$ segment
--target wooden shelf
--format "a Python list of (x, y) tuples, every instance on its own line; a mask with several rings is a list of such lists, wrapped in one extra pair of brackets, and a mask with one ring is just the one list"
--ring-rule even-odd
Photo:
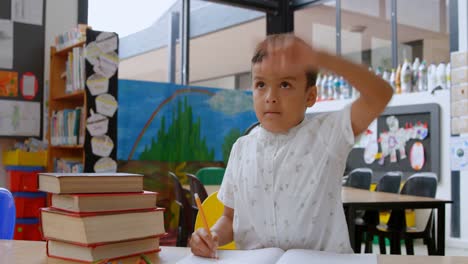
[(54, 149), (82, 149), (83, 147), (83, 145), (54, 145), (56, 146), (52, 145), (49, 147), (52, 149), (56, 148)]
[(85, 91), (83, 90), (82, 90), (72, 93), (62, 95), (53, 97), (52, 100), (56, 100), (73, 99), (83, 99), (85, 95)]
[(62, 55), (67, 56), (69, 52), (73, 50), (73, 48), (77, 47), (81, 47), (81, 46), (85, 45), (86, 42), (84, 40), (83, 42), (79, 42), (75, 44), (70, 46), (57, 51), (54, 47), (56, 56), (57, 55), (62, 56)]

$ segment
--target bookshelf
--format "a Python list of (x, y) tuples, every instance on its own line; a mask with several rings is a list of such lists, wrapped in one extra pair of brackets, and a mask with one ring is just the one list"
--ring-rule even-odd
[(49, 145), (47, 168), (51, 172), (63, 172), (63, 168), (70, 169), (75, 172), (112, 172), (116, 170), (117, 136), (117, 117), (116, 110), (118, 106), (117, 101), (118, 36), (114, 33), (95, 31), (87, 28), (85, 40), (57, 50), (55, 47), (51, 47), (49, 89), (48, 129), (47, 138)]
[[(57, 51), (55, 47), (51, 47), (50, 70), (50, 77), (49, 108), (48, 113), (49, 127), (47, 137), (49, 144), (48, 158), (47, 167), (49, 171), (55, 171), (54, 159), (61, 158), (71, 159), (80, 162), (84, 165), (85, 157), (85, 151), (83, 145), (83, 141), (80, 145), (77, 140), (75, 144), (69, 142), (65, 143), (53, 142), (54, 132), (54, 116), (57, 112), (66, 110), (67, 109), (74, 109), (81, 107), (84, 112), (82, 116), (86, 116), (87, 100), (84, 87), (79, 87), (71, 92), (66, 92), (66, 85), (67, 79), (62, 75), (66, 70), (69, 54), (72, 53), (74, 48), (82, 48), (85, 46), (85, 42), (83, 41), (61, 50)], [(82, 130), (80, 134), (85, 133)]]

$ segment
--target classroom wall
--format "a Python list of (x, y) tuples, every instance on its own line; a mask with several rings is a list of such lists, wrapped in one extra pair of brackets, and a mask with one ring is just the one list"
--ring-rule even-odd
[[(468, 193), (465, 191), (468, 190), (468, 171), (462, 171), (460, 174), (460, 224), (461, 222), (460, 231), (460, 239), (450, 239), (446, 244), (450, 246), (455, 246), (464, 248), (468, 248), (468, 228), (465, 223), (468, 223)], [(458, 15), (459, 21), (458, 25), (459, 37), (459, 51), (468, 51), (468, 2), (465, 0), (458, 0)]]
[[(78, 17), (78, 0), (69, 0), (65, 1), (61, 0), (48, 0), (46, 7), (45, 43), (44, 78), (44, 105), (47, 106), (48, 96), (48, 88), (50, 57), (50, 48), (54, 43), (54, 39), (57, 34), (68, 31), (77, 25)], [(45, 139), (47, 124), (48, 124), (47, 115), (48, 108), (44, 107), (43, 117), (44, 123), (44, 137)]]
[[(44, 84), (43, 88), (47, 87), (49, 75), (50, 47), (53, 43), (55, 35), (62, 32), (67, 31), (76, 26), (78, 13), (78, 0), (69, 0), (65, 1), (61, 0), (48, 0), (46, 3), (45, 37), (45, 47)], [(8, 149), (14, 145), (15, 141), (14, 139), (0, 138), (0, 152), (1, 152)], [(0, 153), (0, 187), (6, 186), (6, 175), (2, 161), (2, 154)], [(43, 118), (44, 122), (44, 129), (47, 122), (47, 111), (44, 106)], [(47, 97), (48, 97), (47, 89), (44, 89), (44, 102), (46, 106)]]

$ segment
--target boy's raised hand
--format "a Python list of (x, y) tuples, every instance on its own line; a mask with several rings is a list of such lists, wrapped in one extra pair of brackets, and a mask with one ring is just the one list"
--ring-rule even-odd
[(216, 258), (216, 250), (218, 246), (218, 237), (217, 232), (211, 231), (211, 235), (205, 228), (198, 228), (192, 235), (190, 240), (190, 244), (191, 250), (193, 254), (198, 256), (210, 258)]

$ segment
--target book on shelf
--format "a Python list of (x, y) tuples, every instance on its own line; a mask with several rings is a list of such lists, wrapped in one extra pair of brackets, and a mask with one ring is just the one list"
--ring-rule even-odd
[(124, 241), (120, 242), (104, 243), (93, 246), (86, 246), (54, 240), (47, 240), (47, 256), (54, 258), (57, 258), (65, 260), (91, 262), (106, 259), (110, 261), (115, 259), (141, 255), (142, 254), (149, 254), (159, 252), (159, 236), (155, 236), (146, 238)]
[(70, 193), (106, 193), (139, 192), (143, 192), (143, 175), (126, 173), (39, 173), (39, 188), (41, 191), (59, 194)]
[(55, 38), (55, 46), (57, 50), (58, 51), (62, 50), (66, 48), (82, 42), (86, 41), (86, 33), (87, 25), (80, 24), (77, 27), (70, 30), (57, 35)]
[(246, 250), (218, 250), (217, 254), (218, 258), (217, 260), (190, 255), (177, 262), (179, 264), (202, 264), (217, 263), (221, 264), (226, 263), (245, 263), (268, 264), (272, 263), (283, 264), (288, 264), (292, 263), (297, 264), (320, 263), (335, 264), (345, 263), (348, 264), (377, 264), (377, 256), (374, 254), (343, 254), (330, 252), (302, 249), (295, 249), (285, 250), (278, 248), (262, 248), (264, 249)]
[(84, 47), (73, 47), (72, 51), (68, 52), (67, 59), (65, 67), (65, 93), (70, 94), (68, 93), (73, 93), (79, 91), (84, 90), (85, 86), (85, 79), (86, 74), (84, 52)]
[(54, 158), (54, 172), (59, 173), (83, 173), (83, 164), (81, 160), (82, 159), (72, 158)]
[(84, 124), (83, 120), (84, 118), (83, 111), (84, 113), (83, 107), (77, 107), (74, 109), (65, 109), (58, 111), (53, 111), (51, 118), (51, 126), (50, 137), (52, 146), (71, 145), (77, 145), (82, 144), (84, 131)]
[(51, 200), (51, 207), (53, 208), (71, 212), (101, 212), (124, 211), (153, 208), (156, 206), (157, 198), (157, 193), (153, 192), (145, 191), (140, 193), (104, 193), (82, 194), (53, 194)]
[(114, 242), (119, 242), (136, 239), (161, 235), (165, 235), (163, 209), (159, 208), (120, 212), (98, 213), (72, 213), (50, 208), (42, 208), (40, 215), (43, 235), (45, 239), (62, 241), (87, 246), (95, 246), (101, 243)]

